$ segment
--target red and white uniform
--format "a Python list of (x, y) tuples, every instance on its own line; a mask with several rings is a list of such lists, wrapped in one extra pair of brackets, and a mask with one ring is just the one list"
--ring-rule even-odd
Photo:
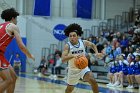
[(10, 25), (10, 22), (6, 22), (1, 24), (0, 25), (0, 69), (3, 69), (8, 68), (8, 67), (10, 64), (6, 59), (4, 56), (4, 55), (6, 48), (12, 40), (12, 39), (15, 37), (11, 35), (7, 32), (6, 28)]

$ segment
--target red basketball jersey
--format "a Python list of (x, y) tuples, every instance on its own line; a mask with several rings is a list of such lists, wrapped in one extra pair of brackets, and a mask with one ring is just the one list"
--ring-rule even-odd
[(3, 69), (8, 67), (10, 63), (8, 62), (4, 56), (4, 55), (6, 48), (12, 40), (14, 37), (15, 36), (11, 36), (6, 30), (6, 28), (9, 24), (10, 26), (10, 22), (7, 22), (0, 24), (0, 68), (2, 68)]

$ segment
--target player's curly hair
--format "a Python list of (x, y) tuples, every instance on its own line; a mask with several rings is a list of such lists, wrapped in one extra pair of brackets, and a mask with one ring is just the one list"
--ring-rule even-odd
[(11, 21), (12, 18), (15, 18), (20, 15), (19, 14), (14, 8), (10, 8), (8, 9), (7, 9), (3, 11), (2, 10), (1, 18), (5, 20), (6, 21)]
[(79, 25), (75, 23), (68, 25), (64, 31), (65, 35), (68, 36), (69, 36), (69, 33), (74, 32), (76, 32), (78, 36), (81, 36), (83, 34), (82, 27)]

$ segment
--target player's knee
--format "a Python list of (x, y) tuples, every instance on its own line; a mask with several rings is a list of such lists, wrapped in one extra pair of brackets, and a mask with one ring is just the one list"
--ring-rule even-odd
[(74, 90), (71, 88), (67, 88), (65, 91), (65, 93), (70, 93)]

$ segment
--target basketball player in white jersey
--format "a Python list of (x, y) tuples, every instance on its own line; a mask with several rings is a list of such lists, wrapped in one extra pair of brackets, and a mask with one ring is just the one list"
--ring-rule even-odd
[(86, 40), (81, 40), (80, 37), (83, 33), (82, 28), (81, 29), (80, 25), (73, 23), (75, 24), (70, 24), (65, 30), (65, 35), (69, 37), (69, 42), (64, 46), (64, 50), (62, 54), (62, 61), (64, 62), (68, 62), (68, 74), (67, 83), (68, 83), (67, 87), (65, 91), (65, 93), (72, 93), (73, 89), (74, 91), (74, 86), (78, 83), (79, 79), (82, 79), (90, 84), (94, 93), (99, 93), (98, 88), (98, 83), (97, 85), (95, 78), (94, 80), (93, 75), (92, 73), (88, 67), (88, 66), (84, 69), (80, 69), (76, 68), (76, 67), (74, 63), (74, 59), (81, 56), (85, 56), (85, 48), (86, 46), (90, 47), (95, 51), (95, 55), (97, 56), (101, 56), (101, 53), (98, 53), (98, 51), (96, 45), (91, 42), (90, 42)]

